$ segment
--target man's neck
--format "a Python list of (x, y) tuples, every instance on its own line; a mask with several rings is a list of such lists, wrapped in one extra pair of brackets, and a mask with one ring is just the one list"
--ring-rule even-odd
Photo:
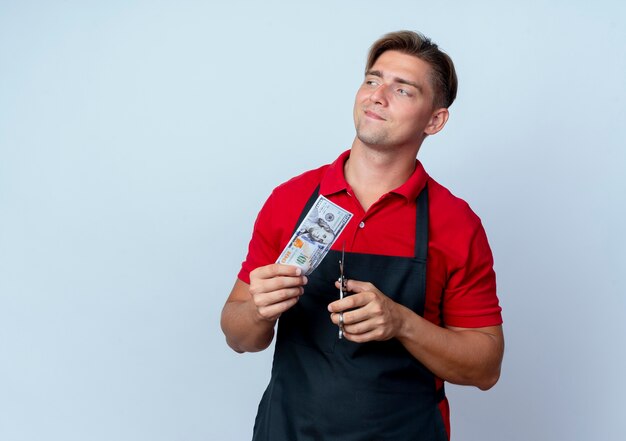
[(345, 165), (344, 172), (346, 180), (352, 189), (365, 211), (383, 195), (397, 188), (406, 182), (415, 170), (417, 153), (419, 146), (412, 148), (373, 148), (364, 144), (357, 137), (352, 146), (350, 156)]

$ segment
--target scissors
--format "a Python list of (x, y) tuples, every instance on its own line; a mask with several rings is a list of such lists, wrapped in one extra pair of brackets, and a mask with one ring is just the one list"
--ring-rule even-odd
[[(341, 259), (339, 261), (340, 276), (339, 278), (340, 288), (339, 286), (340, 299), (343, 299), (345, 294), (345, 286), (346, 280), (344, 275), (345, 253), (345, 242), (342, 247)], [(343, 327), (344, 323), (343, 312), (339, 312), (339, 323), (338, 338), (341, 339), (343, 338), (343, 331), (344, 333)]]

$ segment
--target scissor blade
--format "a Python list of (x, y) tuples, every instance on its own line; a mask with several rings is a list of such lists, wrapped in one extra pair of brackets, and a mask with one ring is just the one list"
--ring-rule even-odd
[(340, 275), (343, 281), (344, 274), (345, 256), (345, 241), (344, 244), (342, 246), (341, 258), (340, 263)]
[[(340, 299), (344, 299), (344, 284), (345, 280), (344, 275), (345, 250), (345, 241), (342, 246), (341, 260), (339, 261), (340, 271), (340, 279), (339, 277), (340, 287), (339, 289), (340, 293)], [(341, 311), (339, 314), (340, 319), (338, 333), (338, 338), (343, 340), (343, 314)]]
[(345, 280), (344, 275), (345, 253), (345, 241), (342, 246), (342, 250), (340, 264), (340, 298), (342, 299), (344, 296), (344, 284)]

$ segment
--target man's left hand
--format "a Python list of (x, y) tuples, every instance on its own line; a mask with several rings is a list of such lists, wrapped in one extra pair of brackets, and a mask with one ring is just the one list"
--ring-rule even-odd
[[(334, 324), (339, 325), (340, 313), (343, 313), (343, 326), (345, 338), (355, 342), (379, 341), (388, 340), (394, 337), (399, 333), (404, 321), (405, 307), (395, 302), (385, 295), (371, 283), (353, 280), (347, 280), (346, 285), (347, 291), (354, 294), (329, 304), (328, 309), (331, 314), (331, 319)], [(335, 282), (338, 289), (339, 289), (339, 282)]]

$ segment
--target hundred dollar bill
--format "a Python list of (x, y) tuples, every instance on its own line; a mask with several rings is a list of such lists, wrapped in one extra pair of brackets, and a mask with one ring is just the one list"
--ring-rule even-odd
[(347, 211), (320, 195), (299, 226), (276, 262), (300, 267), (305, 275), (311, 274), (318, 266), (353, 215)]

